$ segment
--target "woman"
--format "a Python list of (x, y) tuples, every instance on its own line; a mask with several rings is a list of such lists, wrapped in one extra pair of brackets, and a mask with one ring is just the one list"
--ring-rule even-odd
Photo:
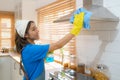
[(21, 53), (21, 58), (23, 63), (24, 69), (24, 71), (26, 74), (24, 78), (24, 80), (45, 80), (45, 76), (44, 63), (44, 59), (49, 51), (50, 52), (51, 52), (62, 47), (67, 43), (76, 35), (78, 35), (83, 25), (83, 21), (84, 13), (79, 13), (81, 14), (76, 14), (75, 17), (73, 25), (74, 25), (73, 30), (72, 28), (71, 32), (66, 35), (62, 39), (55, 43), (42, 45), (35, 45), (34, 41), (39, 39), (39, 31), (36, 26), (34, 22), (32, 21), (24, 20), (20, 20), (16, 22), (16, 36), (15, 40), (16, 48), (18, 53)]

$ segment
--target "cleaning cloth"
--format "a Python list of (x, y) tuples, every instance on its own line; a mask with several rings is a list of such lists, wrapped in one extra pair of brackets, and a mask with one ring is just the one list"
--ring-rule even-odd
[(75, 11), (73, 15), (71, 16), (70, 21), (72, 24), (74, 21), (74, 17), (75, 15), (81, 13), (82, 12), (86, 13), (84, 15), (83, 27), (86, 29), (90, 29), (90, 18), (92, 14), (92, 13), (83, 8), (79, 8), (79, 9)]

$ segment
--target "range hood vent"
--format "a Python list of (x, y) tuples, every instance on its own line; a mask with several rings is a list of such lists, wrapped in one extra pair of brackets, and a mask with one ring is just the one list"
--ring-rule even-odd
[[(119, 21), (119, 18), (114, 15), (113, 13), (103, 6), (103, 1), (101, 0), (83, 0), (83, 7), (89, 11), (92, 12), (92, 15), (90, 19), (92, 21), (96, 20), (94, 21)], [(71, 16), (72, 16), (73, 12), (69, 14), (58, 19), (54, 21), (55, 23), (60, 22), (70, 21), (69, 20)]]

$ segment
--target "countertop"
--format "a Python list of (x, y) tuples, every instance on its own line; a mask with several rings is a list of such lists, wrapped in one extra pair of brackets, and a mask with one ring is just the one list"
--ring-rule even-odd
[(0, 57), (4, 57), (8, 56), (12, 58), (17, 62), (20, 63), (20, 54), (16, 53), (0, 53)]
[[(20, 63), (20, 54), (16, 53), (0, 53), (0, 57), (10, 57), (16, 61), (18, 63)], [(46, 70), (59, 69), (57, 70), (62, 69), (63, 66), (55, 62), (51, 62), (49, 63), (45, 63), (45, 68)]]
[[(62, 65), (55, 62), (51, 62), (49, 63), (45, 63), (45, 67), (46, 73), (45, 72), (46, 76), (46, 79), (48, 80), (50, 71), (52, 73), (54, 73), (56, 71), (60, 71), (64, 68), (63, 67)], [(20, 63), (20, 54), (16, 53), (0, 53), (0, 57), (10, 57), (16, 61), (18, 63)], [(80, 78), (86, 78), (86, 77), (82, 75)], [(92, 79), (86, 79), (89, 80), (94, 80)], [(89, 77), (89, 76), (88, 75), (88, 77)]]

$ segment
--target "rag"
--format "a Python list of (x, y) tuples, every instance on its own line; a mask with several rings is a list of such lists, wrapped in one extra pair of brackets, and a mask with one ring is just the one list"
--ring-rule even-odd
[(74, 12), (70, 19), (70, 22), (73, 23), (74, 21), (75, 15), (77, 14), (81, 14), (79, 13), (84, 12), (84, 16), (83, 27), (86, 29), (90, 29), (90, 18), (92, 14), (92, 13), (83, 8), (80, 8)]

